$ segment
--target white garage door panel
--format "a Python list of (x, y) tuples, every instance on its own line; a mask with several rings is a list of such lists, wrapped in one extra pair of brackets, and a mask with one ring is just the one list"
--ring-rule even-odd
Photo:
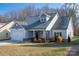
[(14, 40), (23, 41), (23, 40), (25, 37), (25, 31), (23, 30), (16, 30), (18, 31), (14, 30), (16, 31), (12, 31), (11, 36), (12, 40)]

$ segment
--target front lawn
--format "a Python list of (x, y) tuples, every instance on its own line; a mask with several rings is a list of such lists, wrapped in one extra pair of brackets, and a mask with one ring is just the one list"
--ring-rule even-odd
[(1, 55), (5, 56), (3, 55), (10, 56), (26, 56), (24, 55), (29, 56), (61, 56), (66, 55), (66, 52), (68, 52), (68, 47), (59, 47), (61, 48), (57, 47), (53, 48), (55, 47), (29, 47), (31, 46), (27, 47), (29, 46), (16, 45), (12, 45), (10, 46), (0, 46), (0, 55)]
[(71, 45), (79, 45), (79, 36), (74, 36), (76, 37), (72, 38)]
[(71, 41), (70, 43), (65, 43), (63, 42), (61, 47), (58, 47), (57, 43), (47, 43), (43, 44), (39, 43), (35, 43), (35, 45), (31, 44), (32, 45), (27, 45), (27, 43), (21, 43), (21, 45), (14, 45), (4, 46), (0, 46), (0, 55), (1, 55), (5, 56), (3, 55), (9, 56), (7, 55), (12, 56), (65, 56), (69, 51), (71, 45), (79, 45), (79, 37), (74, 37)]

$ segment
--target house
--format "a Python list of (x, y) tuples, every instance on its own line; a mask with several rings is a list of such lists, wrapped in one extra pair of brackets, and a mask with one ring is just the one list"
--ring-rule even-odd
[(15, 23), (15, 25), (12, 25), (14, 26), (10, 29), (10, 31), (11, 29), (10, 34), (12, 40), (23, 41), (25, 38), (27, 40), (33, 38), (38, 38), (36, 39), (40, 38), (43, 38), (48, 39), (52, 36), (54, 36), (54, 37), (59, 34), (61, 34), (63, 39), (63, 40), (67, 40), (68, 36), (74, 37), (73, 36), (73, 27), (72, 18), (71, 18), (67, 16), (59, 16), (59, 14), (57, 13), (43, 13), (45, 12), (39, 14), (41, 15), (38, 16), (30, 16), (26, 18), (26, 24), (24, 25), (25, 24)]
[(10, 28), (16, 23), (12, 21), (11, 22), (1, 23), (0, 32), (0, 40), (5, 40), (10, 38)]

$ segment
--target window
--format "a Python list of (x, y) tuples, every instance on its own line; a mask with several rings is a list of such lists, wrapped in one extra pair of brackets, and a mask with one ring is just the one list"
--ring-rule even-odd
[(62, 36), (62, 32), (60, 32), (60, 36)]
[(62, 32), (54, 32), (54, 36), (58, 36), (58, 35), (62, 36)]
[(6, 33), (6, 37), (8, 37), (8, 33)]
[(46, 17), (42, 17), (41, 20), (41, 22), (45, 22), (46, 21)]

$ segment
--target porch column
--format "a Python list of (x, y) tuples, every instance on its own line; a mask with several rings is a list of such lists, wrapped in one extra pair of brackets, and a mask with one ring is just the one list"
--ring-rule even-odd
[(46, 31), (43, 31), (43, 38), (47, 39), (46, 38)]
[(35, 36), (35, 30), (33, 30), (33, 39)]

